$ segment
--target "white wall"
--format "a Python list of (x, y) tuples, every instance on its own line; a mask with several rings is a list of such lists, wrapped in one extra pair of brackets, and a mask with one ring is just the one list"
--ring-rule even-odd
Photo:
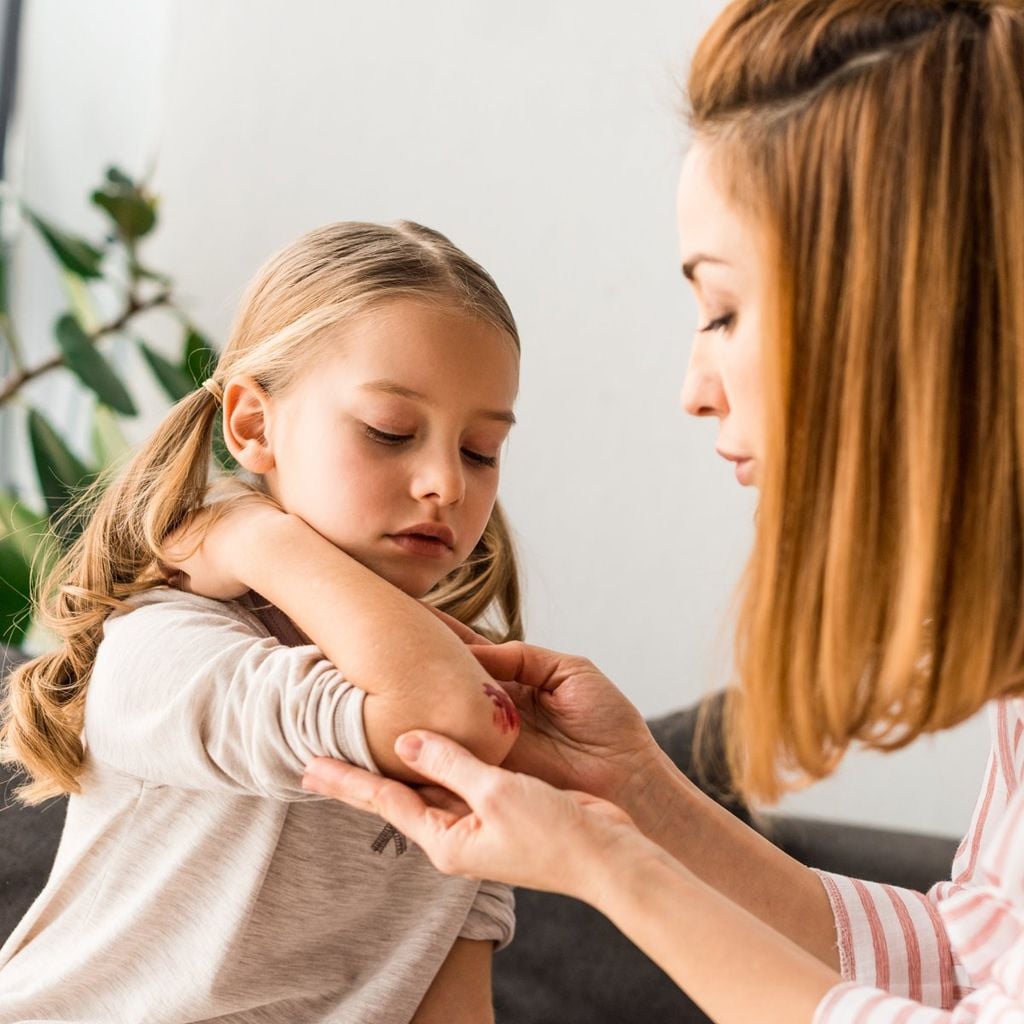
[[(265, 255), (314, 225), (334, 219), (417, 219), (443, 230), (489, 268), (509, 297), (524, 336), (522, 393), (502, 491), (519, 534), (527, 572), (529, 631), (536, 642), (589, 654), (648, 715), (687, 704), (728, 676), (728, 603), (750, 542), (753, 501), (713, 452), (714, 425), (686, 422), (676, 402), (696, 312), (680, 278), (673, 229), (673, 184), (685, 139), (678, 112), (687, 55), (720, 2), (641, 0), (628, 5), (534, 0), (513, 5), (465, 0), (368, 4), (327, 0), (92, 0), (84, 4), (32, 0), (27, 9), (24, 72), (24, 188), (40, 208), (83, 230), (99, 222), (83, 210), (82, 198), (112, 158), (139, 172), (154, 158), (164, 222), (148, 251), (149, 262), (174, 274), (200, 325), (222, 338), (243, 285)], [(888, 758), (853, 756), (837, 778), (789, 799), (786, 808), (836, 818), (956, 834), (967, 824), (987, 745), (985, 723), (978, 722)], [(43, 266), (26, 255), (18, 287), (21, 309), (45, 327), (56, 311), (57, 291), (42, 285)]]

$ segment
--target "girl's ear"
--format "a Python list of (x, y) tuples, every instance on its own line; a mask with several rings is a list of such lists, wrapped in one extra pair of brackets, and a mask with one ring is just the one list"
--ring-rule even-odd
[(223, 425), (226, 445), (233, 456), (242, 467), (255, 474), (265, 474), (274, 468), (275, 463), (272, 451), (266, 437), (266, 425), (269, 415), (270, 397), (251, 377), (240, 377), (229, 380), (223, 395)]

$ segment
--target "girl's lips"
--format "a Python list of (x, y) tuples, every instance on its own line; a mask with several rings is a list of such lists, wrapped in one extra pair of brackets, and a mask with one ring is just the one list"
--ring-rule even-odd
[(749, 486), (753, 481), (754, 466), (751, 458), (736, 460), (735, 471), (735, 475), (738, 482), (743, 486)]
[(452, 548), (442, 540), (438, 538), (416, 533), (390, 534), (389, 539), (406, 552), (415, 556), (436, 559), (440, 559), (450, 556), (452, 552)]

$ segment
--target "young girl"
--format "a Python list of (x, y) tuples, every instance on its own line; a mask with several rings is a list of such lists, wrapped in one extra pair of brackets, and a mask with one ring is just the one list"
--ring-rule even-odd
[[(324, 754), (415, 781), (393, 752), (394, 738), (411, 726), (427, 726), (457, 738), (488, 762), (501, 762), (518, 734), (516, 711), (455, 636), (418, 598), (472, 624), (488, 614), (506, 637), (521, 635), (516, 565), (496, 495), (500, 452), (514, 418), (519, 346), (513, 316), (490, 276), (444, 237), (420, 226), (340, 223), (312, 232), (273, 258), (255, 278), (213, 377), (173, 408), (149, 442), (104, 493), (88, 525), (45, 589), (44, 613), (63, 643), (13, 674), (4, 706), (3, 753), (29, 773), (28, 802), (70, 792), (66, 825), (49, 883), (0, 952), (0, 1021), (378, 1022), (490, 1020), (490, 955), (510, 938), (514, 911), (508, 888), (443, 875), (380, 818), (313, 797), (300, 787), (305, 764)], [(211, 440), (219, 418), (227, 447), (247, 476), (211, 487)]]

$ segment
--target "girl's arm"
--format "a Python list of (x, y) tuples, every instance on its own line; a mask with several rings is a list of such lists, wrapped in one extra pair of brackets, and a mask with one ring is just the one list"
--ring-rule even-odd
[(195, 534), (183, 533), (170, 547), (164, 560), (188, 575), (191, 589), (207, 596), (224, 598), (255, 590), (290, 617), (357, 688), (365, 691), (364, 724), (371, 755), (383, 773), (411, 781), (418, 777), (393, 754), (395, 737), (414, 727), (428, 728), (456, 739), (487, 763), (500, 763), (510, 750), (518, 731), (518, 718), (511, 703), (460, 641), (428, 609), (347, 555), (301, 520), (263, 503), (244, 505), (214, 520), (195, 549)]
[(491, 976), (493, 942), (460, 938), (455, 942), (414, 1016), (410, 1024), (494, 1024)]

